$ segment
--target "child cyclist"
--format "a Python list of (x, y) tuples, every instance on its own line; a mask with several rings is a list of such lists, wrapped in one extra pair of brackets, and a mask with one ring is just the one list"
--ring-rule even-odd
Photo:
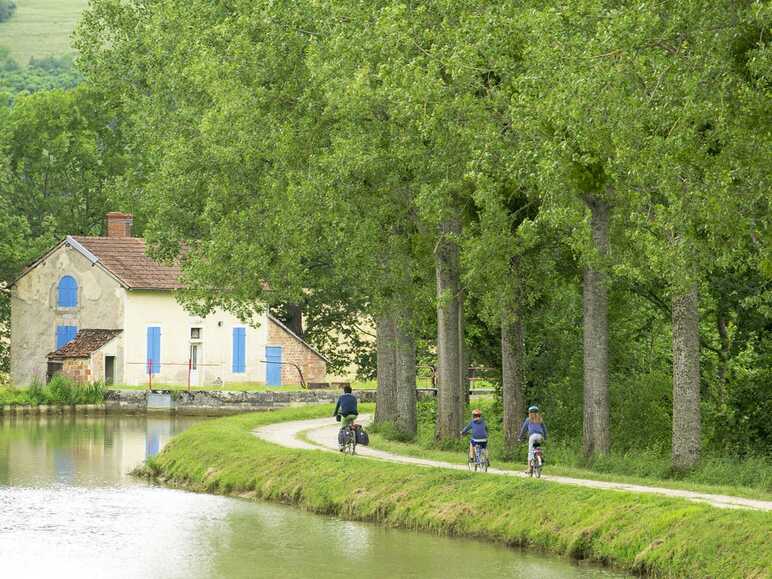
[(475, 446), (478, 446), (483, 449), (487, 448), (488, 434), (487, 426), (485, 422), (482, 418), (482, 412), (478, 409), (472, 410), (472, 419), (468, 425), (460, 432), (462, 436), (471, 431), (471, 436), (469, 448), (469, 459), (472, 463), (475, 459)]
[(528, 437), (528, 468), (525, 473), (532, 472), (532, 463), (534, 456), (534, 446), (539, 445), (547, 439), (547, 429), (537, 406), (533, 405), (528, 408), (528, 416), (524, 421), (522, 425), (518, 436), (518, 440), (523, 440), (524, 435), (527, 431)]

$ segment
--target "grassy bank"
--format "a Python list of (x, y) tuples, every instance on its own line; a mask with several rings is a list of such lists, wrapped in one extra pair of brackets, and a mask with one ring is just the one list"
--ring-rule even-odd
[(145, 474), (162, 482), (194, 490), (259, 498), (299, 505), (311, 511), (406, 528), (486, 539), (609, 564), (622, 569), (659, 576), (709, 577), (764, 577), (772, 564), (768, 541), (772, 518), (768, 513), (717, 509), (676, 499), (579, 488), (538, 481), (479, 475), (439, 469), (426, 469), (354, 458), (328, 453), (285, 449), (256, 439), (249, 430), (266, 423), (326, 416), (331, 410), (326, 406), (287, 409), (274, 413), (250, 414), (204, 422), (179, 435), (143, 469)]
[(4, 388), (0, 387), (0, 406), (7, 405), (64, 405), (87, 404), (101, 404), (104, 400), (104, 387), (101, 383), (89, 384), (78, 384), (61, 376), (55, 376), (49, 383), (44, 386), (40, 384), (34, 384), (27, 388), (19, 389), (11, 387)]
[[(689, 473), (676, 473), (671, 471), (668, 449), (638, 449), (625, 453), (613, 452), (606, 457), (588, 462), (582, 457), (580, 441), (560, 439), (560, 433), (552, 432), (545, 450), (547, 461), (547, 474), (672, 488), (772, 500), (772, 463), (764, 456), (738, 458), (722, 456), (704, 456), (699, 467)], [(466, 439), (461, 439), (438, 446), (434, 436), (434, 402), (421, 402), (419, 406), (418, 437), (413, 443), (395, 441), (387, 430), (373, 433), (372, 445), (377, 448), (411, 456), (460, 463), (465, 460)], [(490, 449), (496, 468), (524, 470), (527, 459), (527, 447), (523, 443), (512, 453), (505, 452), (502, 432), (495, 402), (491, 400), (478, 400), (472, 403), (483, 410), (490, 432)]]

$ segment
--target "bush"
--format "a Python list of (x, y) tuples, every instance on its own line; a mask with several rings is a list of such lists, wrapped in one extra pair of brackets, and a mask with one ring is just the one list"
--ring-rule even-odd
[(43, 404), (54, 405), (97, 404), (104, 402), (104, 387), (103, 383), (79, 384), (61, 375), (56, 375), (45, 387), (39, 382), (33, 382), (27, 389), (19, 389), (12, 387), (0, 390), (0, 405), (39, 405)]

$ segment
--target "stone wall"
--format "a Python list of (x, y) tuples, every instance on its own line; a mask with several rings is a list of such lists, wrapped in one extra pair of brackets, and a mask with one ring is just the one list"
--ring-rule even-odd
[[(168, 395), (171, 399), (171, 407), (164, 410), (184, 414), (223, 415), (243, 412), (264, 411), (286, 407), (328, 403), (332, 414), (332, 406), (342, 392), (335, 390), (305, 390), (289, 392), (283, 391), (250, 392), (228, 391), (185, 391), (153, 390), (154, 395)], [(107, 412), (148, 412), (148, 390), (106, 390), (105, 407)], [(374, 403), (376, 399), (376, 390), (355, 390), (354, 393), (360, 402)], [(436, 397), (436, 389), (417, 389), (419, 400)], [(473, 395), (490, 395), (494, 390), (473, 390)]]
[(78, 383), (84, 384), (92, 382), (92, 375), (89, 358), (65, 358), (63, 361), (63, 365), (61, 373), (66, 377), (69, 378)]
[[(327, 368), (325, 360), (310, 347), (273, 320), (269, 318), (268, 329), (268, 346), (282, 346), (282, 361), (298, 365), (301, 369), (306, 383), (315, 382), (321, 382), (325, 380)], [(281, 370), (281, 385), (300, 384), (300, 378), (296, 368), (289, 364), (283, 364)]]
[[(153, 394), (165, 394), (170, 396), (172, 400), (171, 409), (180, 414), (207, 414), (216, 415), (268, 410), (286, 407), (328, 403), (332, 406), (340, 395), (339, 391), (307, 390), (291, 392), (281, 391), (251, 392), (227, 391), (179, 391), (153, 390)], [(148, 390), (107, 390), (105, 398), (105, 407), (108, 412), (145, 412), (147, 408)], [(361, 402), (375, 402), (375, 390), (355, 392), (357, 397)]]

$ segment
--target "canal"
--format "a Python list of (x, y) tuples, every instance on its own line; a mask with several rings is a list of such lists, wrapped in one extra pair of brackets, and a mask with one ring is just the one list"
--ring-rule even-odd
[(621, 577), (603, 569), (573, 565), (568, 561), (479, 542), (390, 529), (306, 513), (289, 507), (156, 487), (132, 478), (128, 473), (148, 456), (155, 455), (171, 437), (199, 420), (195, 418), (115, 415), (94, 417), (72, 416), (0, 418), (0, 577), (156, 578), (283, 577), (323, 579), (345, 575), (366, 578), (505, 577), (510, 578)]

